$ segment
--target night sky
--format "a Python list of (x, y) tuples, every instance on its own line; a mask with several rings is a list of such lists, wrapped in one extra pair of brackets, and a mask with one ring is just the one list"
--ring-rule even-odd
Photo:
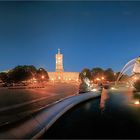
[(55, 1), (50, 2), (46, 1), (42, 2), (37, 2), (0, 2), (0, 71), (6, 70), (14, 67), (18, 65), (35, 65), (37, 68), (42, 67), (46, 68), (49, 71), (55, 71), (55, 54), (57, 53), (57, 49), (60, 48), (62, 53), (64, 54), (64, 67), (65, 71), (81, 71), (85, 67), (91, 68), (96, 67), (108, 68), (109, 67), (113, 68), (116, 71), (120, 71), (126, 62), (140, 55), (140, 1), (134, 2), (130, 1), (126, 2), (101, 2), (92, 1), (88, 2), (82, 1), (77, 2), (73, 1), (66, 2), (66, 1), (59, 2)]

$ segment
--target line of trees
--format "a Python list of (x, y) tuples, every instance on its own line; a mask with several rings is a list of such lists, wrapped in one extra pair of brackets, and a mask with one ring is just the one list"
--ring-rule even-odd
[(49, 79), (48, 72), (43, 68), (39, 68), (38, 70), (35, 66), (31, 65), (25, 65), (23, 66), (19, 65), (12, 69), (7, 72), (1, 72), (0, 75), (0, 79), (5, 83), (17, 83), (22, 81), (26, 81), (31, 79), (33, 78), (38, 80), (36, 81), (48, 81)]
[[(86, 77), (90, 79), (92, 81), (101, 80), (99, 79), (107, 81), (112, 82), (116, 81), (118, 76), (119, 76), (120, 72), (114, 72), (111, 68), (105, 69), (103, 69), (99, 67), (96, 67), (92, 69), (91, 70), (87, 68), (85, 68), (80, 72), (79, 77), (82, 81), (85, 77)], [(123, 80), (127, 79), (128, 77), (129, 76), (125, 75), (123, 76)]]

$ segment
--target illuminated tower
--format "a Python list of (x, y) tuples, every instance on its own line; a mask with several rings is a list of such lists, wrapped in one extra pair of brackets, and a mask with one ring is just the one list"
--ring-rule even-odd
[(60, 53), (60, 49), (58, 49), (58, 54), (56, 54), (56, 72), (63, 72), (64, 71), (63, 68), (63, 54)]

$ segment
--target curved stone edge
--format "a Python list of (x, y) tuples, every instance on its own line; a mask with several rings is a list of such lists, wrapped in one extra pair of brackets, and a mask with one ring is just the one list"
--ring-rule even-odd
[(102, 93), (89, 92), (87, 93), (81, 94), (71, 97), (68, 98), (59, 102), (48, 108), (44, 109), (38, 113), (30, 117), (25, 121), (24, 122), (10, 128), (4, 131), (0, 132), (0, 139), (34, 139), (38, 138), (50, 128), (55, 122), (58, 119), (65, 113), (73, 107), (80, 103), (93, 98), (99, 97), (101, 94)]

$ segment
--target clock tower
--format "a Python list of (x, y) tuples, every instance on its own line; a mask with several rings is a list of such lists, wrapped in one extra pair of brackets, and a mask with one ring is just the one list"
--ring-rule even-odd
[(63, 66), (63, 54), (60, 53), (60, 49), (58, 49), (58, 52), (55, 57), (56, 57), (56, 72), (63, 72), (64, 71)]

